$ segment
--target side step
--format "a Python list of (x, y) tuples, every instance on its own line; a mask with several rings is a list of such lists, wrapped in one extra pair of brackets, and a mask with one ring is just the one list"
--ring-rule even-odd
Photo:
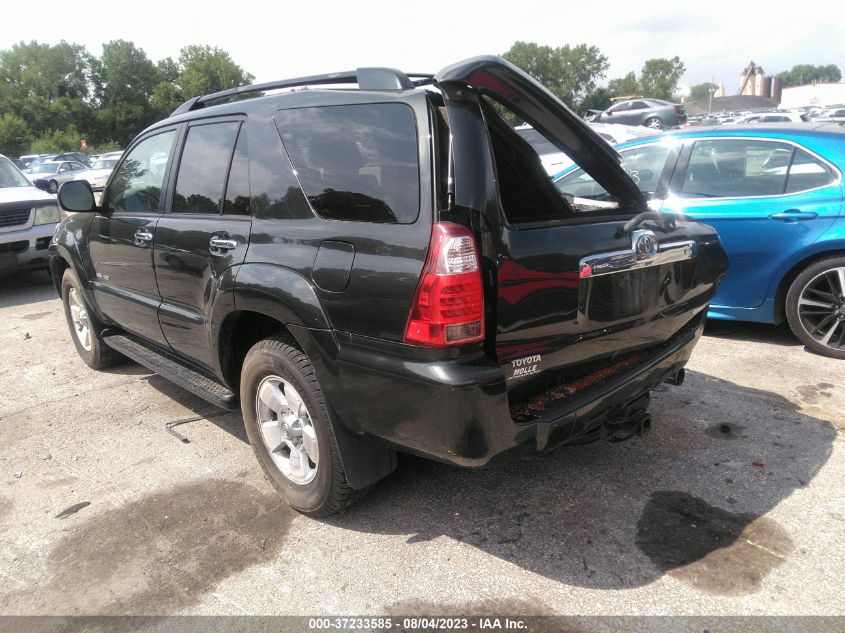
[(239, 403), (237, 396), (230, 390), (221, 384), (123, 335), (112, 334), (102, 337), (105, 343), (122, 354), (166, 378), (172, 382), (215, 405), (230, 410), (238, 409)]

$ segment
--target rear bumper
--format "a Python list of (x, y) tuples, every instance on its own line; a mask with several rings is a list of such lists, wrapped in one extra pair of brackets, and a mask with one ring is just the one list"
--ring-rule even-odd
[(516, 423), (511, 416), (504, 372), (484, 357), (435, 362), (413, 361), (367, 346), (347, 335), (346, 342), (340, 342), (328, 331), (311, 331), (314, 348), (306, 351), (312, 359), (322, 357), (316, 364), (333, 417), (352, 432), (402, 450), (459, 466), (478, 467), (518, 454), (548, 450), (557, 445), (575, 441), (597, 430), (606, 419), (619, 415), (624, 408), (676, 373), (685, 365), (703, 330), (703, 320), (697, 317), (695, 324), (639, 364), (618, 374), (592, 391), (560, 402), (531, 423)]
[(40, 268), (47, 268), (49, 260), (48, 248), (57, 224), (36, 225), (24, 230), (5, 233), (0, 233), (0, 273), (6, 273), (21, 270)]

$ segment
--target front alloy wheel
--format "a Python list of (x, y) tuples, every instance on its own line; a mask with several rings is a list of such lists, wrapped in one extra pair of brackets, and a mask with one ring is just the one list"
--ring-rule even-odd
[(815, 263), (798, 276), (790, 289), (787, 299), (787, 315), (793, 332), (811, 349), (821, 354), (845, 359), (845, 258), (839, 257)]

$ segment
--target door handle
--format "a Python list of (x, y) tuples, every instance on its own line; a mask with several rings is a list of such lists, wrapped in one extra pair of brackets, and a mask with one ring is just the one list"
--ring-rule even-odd
[(238, 244), (237, 240), (231, 238), (227, 235), (221, 236), (212, 236), (209, 243), (209, 247), (212, 254), (217, 254), (237, 248)]
[(796, 223), (799, 221), (813, 220), (819, 216), (816, 212), (805, 212), (798, 209), (790, 209), (786, 211), (774, 213), (769, 216), (771, 219), (788, 223)]
[(152, 242), (154, 237), (153, 233), (148, 230), (144, 228), (137, 228), (134, 234), (134, 242), (136, 246), (148, 246)]

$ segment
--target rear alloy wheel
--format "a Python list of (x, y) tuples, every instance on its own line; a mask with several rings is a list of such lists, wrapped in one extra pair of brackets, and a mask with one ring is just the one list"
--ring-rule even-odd
[(820, 354), (836, 358), (845, 359), (845, 257), (835, 257), (820, 261), (808, 267), (793, 282), (787, 295), (786, 304), (786, 312), (790, 326), (795, 335), (810, 349)]
[(57, 193), (58, 189), (58, 184), (56, 180), (49, 180), (48, 185), (48, 192), (53, 194)]
[(661, 120), (657, 117), (651, 117), (645, 121), (643, 125), (648, 128), (660, 130), (664, 128)]
[(315, 517), (327, 516), (341, 510), (361, 497), (367, 491), (351, 489), (345, 474), (331, 418), (313, 368), (306, 355), (284, 337), (266, 339), (254, 345), (246, 355), (241, 372), (240, 395), (242, 412), (248, 437), (258, 461), (271, 483), (289, 505), (300, 512)]

